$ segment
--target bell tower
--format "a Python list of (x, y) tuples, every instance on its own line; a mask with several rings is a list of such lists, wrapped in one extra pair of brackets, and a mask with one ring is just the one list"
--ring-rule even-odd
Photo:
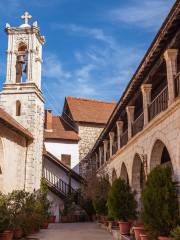
[(5, 32), (7, 33), (8, 37), (7, 60), (7, 66), (6, 79), (1, 93), (0, 94), (0, 106), (21, 124), (25, 128), (31, 132), (33, 136), (33, 142), (27, 144), (27, 149), (26, 168), (25, 170), (26, 174), (24, 186), (27, 191), (32, 191), (40, 187), (40, 181), (42, 173), (42, 161), (44, 118), (44, 100), (41, 89), (41, 75), (42, 53), (42, 46), (45, 41), (44, 37), (40, 34), (40, 30), (38, 26), (37, 22), (33, 22), (31, 26), (28, 21), (33, 17), (27, 12), (21, 17), (24, 21), (24, 23), (18, 27), (12, 27), (8, 24), (6, 24)]

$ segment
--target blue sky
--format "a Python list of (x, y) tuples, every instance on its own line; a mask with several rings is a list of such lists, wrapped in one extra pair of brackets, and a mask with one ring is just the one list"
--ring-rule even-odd
[(42, 35), (46, 36), (46, 43), (43, 48), (43, 65), (42, 84), (47, 108), (52, 108), (55, 114), (61, 113), (65, 96), (70, 96), (83, 97), (111, 101), (118, 101), (119, 97), (133, 74), (167, 14), (175, 1), (173, 0), (70, 0), (0, 0), (0, 78), (1, 86), (5, 78), (7, 39), (4, 29), (6, 21), (12, 26), (19, 26), (22, 21), (20, 18), (24, 11), (29, 11), (33, 17), (32, 21), (37, 20), (40, 26)]

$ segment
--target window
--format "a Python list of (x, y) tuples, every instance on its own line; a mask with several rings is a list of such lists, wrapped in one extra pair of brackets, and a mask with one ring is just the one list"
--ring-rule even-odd
[(62, 154), (61, 157), (61, 162), (66, 165), (66, 166), (71, 167), (71, 155), (66, 154)]
[(21, 103), (18, 99), (16, 102), (16, 116), (20, 116), (21, 114)]

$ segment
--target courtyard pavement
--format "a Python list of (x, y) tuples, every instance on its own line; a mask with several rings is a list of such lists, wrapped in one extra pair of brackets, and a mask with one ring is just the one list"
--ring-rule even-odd
[(48, 229), (46, 230), (41, 230), (39, 233), (32, 236), (28, 239), (48, 240), (113, 240), (113, 238), (111, 234), (105, 230), (101, 228), (95, 223), (63, 223), (65, 224), (59, 223), (61, 224), (50, 224)]

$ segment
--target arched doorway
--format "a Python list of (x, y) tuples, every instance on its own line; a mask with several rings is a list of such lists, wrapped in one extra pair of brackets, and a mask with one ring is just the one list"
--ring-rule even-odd
[(124, 163), (122, 163), (120, 177), (121, 179), (125, 180), (126, 183), (129, 184), (129, 179), (127, 169)]
[(142, 205), (141, 194), (143, 189), (145, 185), (145, 175), (144, 166), (140, 156), (138, 155), (140, 154), (136, 154), (133, 161), (132, 172), (132, 189), (136, 191), (136, 200), (138, 204), (138, 211), (142, 210)]
[(117, 176), (116, 171), (117, 170), (113, 169), (112, 174), (112, 184), (117, 178)]
[(170, 154), (165, 144), (160, 140), (156, 140), (156, 141), (152, 149), (150, 161), (150, 171), (155, 168), (155, 167), (159, 165), (166, 166), (167, 166), (167, 165), (171, 167), (173, 171), (172, 164)]
[(0, 191), (4, 192), (3, 191), (3, 179), (4, 169), (3, 164), (4, 160), (3, 147), (2, 139), (0, 137)]

